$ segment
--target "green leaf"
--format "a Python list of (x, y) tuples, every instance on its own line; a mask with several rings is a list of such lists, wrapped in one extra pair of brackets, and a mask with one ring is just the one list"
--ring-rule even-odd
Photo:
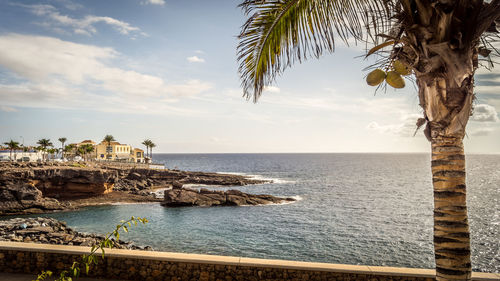
[(369, 50), (365, 57), (367, 57), (379, 50), (385, 47), (392, 45), (393, 45), (397, 42), (394, 40), (391, 40), (387, 41), (374, 47)]
[[(347, 43), (349, 38), (364, 40), (364, 33), (376, 34), (386, 29), (387, 16), (392, 14), (388, 5), (382, 5), (383, 1), (365, 0), (316, 0), (312, 1), (298, 0), (277, 1), (245, 0), (239, 7), (243, 7), (248, 18), (238, 37), (239, 41), (237, 53), (239, 64), (239, 72), (245, 97), (257, 101), (266, 86), (271, 84), (287, 67), (311, 57), (319, 58), (323, 53), (335, 51), (335, 39), (339, 38)], [(375, 26), (370, 30), (364, 29), (367, 26)]]

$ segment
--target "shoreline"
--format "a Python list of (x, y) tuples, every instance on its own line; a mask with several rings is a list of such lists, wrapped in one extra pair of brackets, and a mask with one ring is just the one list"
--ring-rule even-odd
[[(73, 211), (84, 207), (106, 205), (114, 205), (122, 203), (161, 203), (167, 200), (155, 192), (164, 190), (164, 194), (182, 191), (181, 197), (175, 197), (174, 200), (179, 200), (179, 204), (171, 201), (163, 206), (169, 207), (194, 206), (219, 206), (246, 205), (246, 201), (253, 205), (273, 203), (294, 199), (274, 197), (270, 195), (255, 195), (233, 191), (217, 203), (213, 195), (207, 195), (207, 191), (189, 194), (190, 198), (182, 197), (194, 190), (182, 187), (194, 186), (216, 188), (272, 183), (272, 179), (257, 178), (253, 175), (244, 175), (207, 172), (197, 172), (149, 168), (143, 165), (92, 162), (86, 163), (58, 163), (54, 162), (42, 163), (29, 162), (25, 163), (8, 162), (0, 164), (0, 216), (12, 216), (30, 214), (40, 214), (64, 211)], [(259, 196), (264, 200), (252, 200)], [(215, 190), (211, 193), (220, 193)]]

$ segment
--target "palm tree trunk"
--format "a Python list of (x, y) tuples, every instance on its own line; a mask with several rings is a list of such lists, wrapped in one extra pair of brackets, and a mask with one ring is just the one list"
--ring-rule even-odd
[(451, 138), (440, 137), (432, 140), (432, 168), (434, 192), (434, 242), (436, 266), (436, 280), (471, 280), (470, 238), (466, 202), (466, 184), (465, 159), (462, 140), (459, 138), (449, 137)]
[[(476, 51), (464, 52), (458, 52), (449, 48), (448, 44), (438, 44), (432, 48), (428, 48), (433, 52), (429, 61), (437, 62), (429, 68), (421, 67), (423, 71), (416, 73), (420, 104), (424, 110), (424, 114), (427, 124), (424, 133), (431, 143), (432, 149), (432, 167), (434, 198), (434, 242), (436, 269), (436, 280), (440, 281), (463, 280), (471, 280), (470, 237), (466, 201), (466, 176), (464, 152), (462, 139), (465, 135), (465, 129), (472, 111), (474, 75), (477, 64), (477, 55)], [(436, 54), (439, 54), (439, 60), (435, 60)]]

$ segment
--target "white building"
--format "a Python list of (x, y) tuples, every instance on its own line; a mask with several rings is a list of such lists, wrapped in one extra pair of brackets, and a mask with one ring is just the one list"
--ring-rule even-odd
[(40, 160), (41, 161), (43, 160), (43, 156), (42, 152), (37, 152), (31, 151), (25, 152), (21, 150), (16, 150), (12, 151), (12, 155), (10, 151), (11, 150), (0, 150), (0, 161), (11, 161), (11, 154), (12, 156), (12, 160), (17, 161), (21, 161), (25, 162), (36, 161)]

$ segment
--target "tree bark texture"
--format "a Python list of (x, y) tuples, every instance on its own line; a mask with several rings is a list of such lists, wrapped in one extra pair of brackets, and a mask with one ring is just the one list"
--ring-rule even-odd
[(466, 183), (465, 160), (462, 139), (453, 137), (438, 137), (432, 139), (432, 169), (434, 193), (434, 241), (436, 268), (436, 280), (440, 281), (447, 280), (471, 280), (470, 240), (466, 201)]
[(473, 108), (473, 78), (475, 67), (475, 56), (473, 52), (459, 52), (450, 48), (448, 44), (437, 44), (428, 48), (428, 61), (433, 63), (431, 67), (422, 72), (416, 71), (417, 84), (419, 88), (420, 104), (424, 110), (424, 115), (427, 122), (425, 133), (432, 145), (432, 168), (434, 195), (434, 241), (436, 268), (436, 277), (437, 281), (462, 280), (471, 280), (470, 238), (466, 202), (466, 181), (465, 160), (462, 140), (465, 135), (465, 129)]

